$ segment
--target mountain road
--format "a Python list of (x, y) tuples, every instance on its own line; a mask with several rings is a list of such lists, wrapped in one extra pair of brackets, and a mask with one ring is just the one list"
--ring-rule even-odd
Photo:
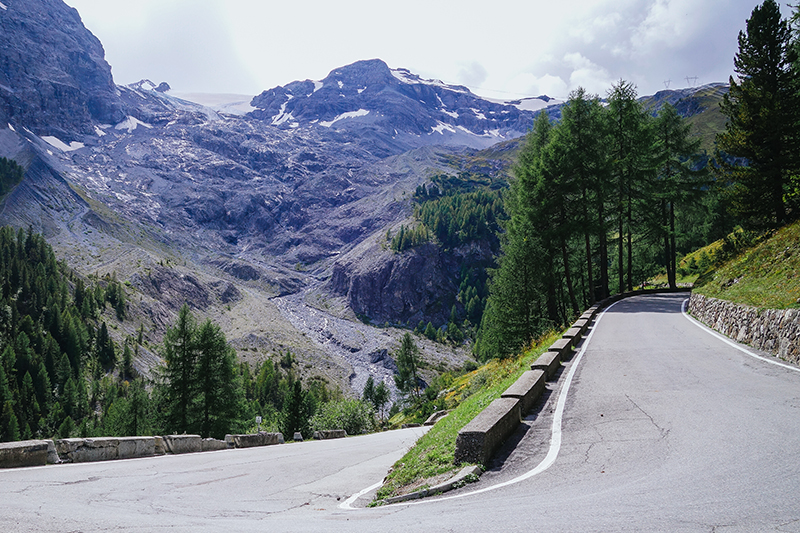
[(4, 531), (402, 531), (636, 531), (707, 532), (800, 531), (800, 369), (751, 350), (744, 351), (704, 329), (681, 311), (687, 294), (637, 296), (619, 302), (597, 317), (577, 356), (563, 366), (560, 380), (548, 390), (544, 404), (529, 416), (479, 481), (435, 499), (364, 509), (374, 486), (426, 428), (417, 428), (336, 440), (111, 462), (64, 465), (0, 471), (0, 529)]

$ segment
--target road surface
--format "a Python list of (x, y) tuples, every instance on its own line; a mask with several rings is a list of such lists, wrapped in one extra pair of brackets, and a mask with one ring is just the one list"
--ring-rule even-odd
[[(582, 353), (565, 366), (560, 381), (541, 410), (530, 417), (480, 481), (436, 500), (368, 509), (345, 509), (348, 497), (375, 483), (423, 430), (406, 430), (340, 440), (123, 461), (0, 471), (0, 531), (403, 531), (692, 531), (800, 531), (800, 373), (796, 367), (779, 366), (744, 353), (697, 326), (680, 312), (685, 294), (636, 296), (613, 305), (596, 321)], [(557, 436), (553, 441), (553, 420), (557, 418)], [(362, 506), (368, 495), (351, 505)]]

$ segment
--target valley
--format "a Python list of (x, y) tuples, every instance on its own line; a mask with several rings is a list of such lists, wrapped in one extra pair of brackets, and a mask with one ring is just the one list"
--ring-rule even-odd
[[(18, 61), (13, 77), (0, 82), (17, 88), (15, 93), (0, 92), (0, 155), (18, 161), (26, 170), (24, 180), (3, 198), (0, 223), (41, 232), (68, 265), (89, 278), (114, 276), (123, 282), (129, 297), (130, 318), (110, 330), (117, 344), (141, 328), (147, 342), (133, 364), (145, 376), (159, 360), (159, 345), (182, 304), (220, 324), (241, 359), (255, 365), (289, 350), (298, 358), (297, 372), (304, 379), (318, 376), (344, 391), (359, 393), (369, 375), (386, 383), (396, 399), (392, 355), (405, 329), (430, 322), (436, 328), (471, 318), (471, 327), (478, 327), (483, 303), (469, 313), (459, 294), (465, 276), (483, 280), (496, 252), (483, 240), (450, 247), (436, 242), (392, 252), (384, 236), (414, 225), (414, 193), (436, 176), (463, 176), (475, 183), (504, 188), (524, 136), (541, 110), (558, 120), (563, 102), (545, 96), (505, 101), (483, 99), (464, 87), (427, 79), (374, 58), (335, 68), (325, 79), (297, 81), (266, 90), (244, 106), (240, 94), (227, 97), (172, 95), (167, 85), (144, 81), (127, 86), (115, 85), (98, 40), (83, 27), (76, 12), (57, 0), (37, 0), (8, 11), (1, 20), (8, 61)], [(471, 342), (442, 344), (418, 337), (431, 368), (458, 369), (471, 358)], [(19, 104), (19, 95), (46, 86), (57, 92), (65, 84), (75, 89), (57, 98), (38, 99), (36, 106)], [(664, 91), (644, 100), (654, 113), (663, 102), (689, 102), (695, 91)], [(55, 40), (43, 38), (42, 17), (71, 21)], [(47, 54), (46, 64), (31, 63), (30, 54)], [(688, 103), (684, 106), (696, 115), (706, 108)], [(463, 273), (465, 263), (479, 270)]]

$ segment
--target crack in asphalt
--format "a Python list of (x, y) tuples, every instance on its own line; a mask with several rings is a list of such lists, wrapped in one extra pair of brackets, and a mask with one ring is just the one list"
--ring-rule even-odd
[(661, 434), (661, 439), (665, 439), (668, 435), (670, 431), (669, 429), (665, 429), (660, 426), (655, 422), (654, 418), (643, 409), (627, 394), (625, 395), (628, 400), (632, 404), (649, 419), (653, 426), (657, 428)]

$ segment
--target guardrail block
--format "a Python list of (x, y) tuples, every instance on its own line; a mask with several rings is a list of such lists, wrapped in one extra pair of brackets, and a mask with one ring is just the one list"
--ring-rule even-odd
[(334, 430), (326, 430), (314, 431), (313, 438), (317, 440), (323, 440), (332, 439), (343, 438), (347, 437), (347, 432), (343, 429), (338, 429)]
[(243, 434), (225, 435), (225, 442), (228, 443), (228, 447), (245, 448), (272, 445), (285, 443), (282, 433), (273, 433), (261, 432), (256, 434)]
[(0, 443), (0, 468), (8, 468), (38, 466), (46, 465), (48, 461), (48, 441), (44, 440), (29, 440), (25, 441), (5, 442)]
[(198, 435), (166, 435), (162, 436), (167, 453), (177, 454), (198, 452), (202, 451), (202, 438)]
[(515, 431), (521, 420), (520, 407), (520, 400), (515, 398), (497, 398), (461, 430), (457, 437), (455, 456), (454, 460), (457, 465), (463, 462), (471, 463), (488, 464), (492, 456), (506, 438)]
[(501, 398), (516, 398), (520, 400), (520, 415), (524, 417), (538, 400), (545, 388), (545, 373), (541, 370), (530, 370), (524, 372), (501, 396)]
[(560, 352), (548, 351), (539, 356), (536, 361), (533, 362), (531, 366), (531, 370), (542, 370), (546, 375), (547, 379), (551, 379), (559, 367), (561, 362)]

